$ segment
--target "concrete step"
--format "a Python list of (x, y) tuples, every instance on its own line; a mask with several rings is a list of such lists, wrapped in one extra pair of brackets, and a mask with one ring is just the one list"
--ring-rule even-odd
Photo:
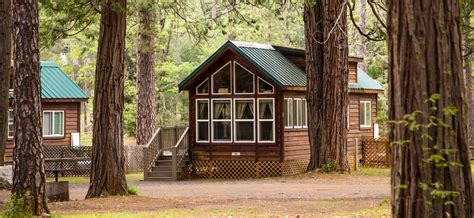
[(145, 180), (148, 181), (177, 181), (175, 180), (174, 180), (170, 177), (149, 177)]
[(170, 171), (152, 171), (148, 173), (149, 177), (172, 177), (172, 172)]

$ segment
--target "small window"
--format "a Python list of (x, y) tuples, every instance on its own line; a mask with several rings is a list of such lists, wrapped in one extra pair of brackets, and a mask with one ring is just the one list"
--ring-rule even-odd
[(47, 137), (50, 136), (63, 136), (64, 134), (63, 130), (64, 122), (64, 112), (62, 111), (45, 111), (43, 114), (43, 136)]
[(235, 89), (234, 92), (238, 94), (250, 94), (254, 93), (254, 75), (244, 68), (239, 64), (236, 62), (234, 62), (235, 70), (235, 74), (234, 79), (235, 83), (234, 84)]
[(235, 120), (235, 142), (255, 142), (255, 136), (254, 125), (255, 121), (254, 112), (254, 99), (234, 99)]
[(258, 83), (259, 93), (262, 94), (273, 94), (274, 90), (273, 91), (273, 86), (269, 84), (269, 83), (265, 81), (260, 78), (259, 77)]
[(273, 99), (258, 99), (259, 108), (259, 142), (273, 142), (275, 141), (274, 136), (274, 104)]
[(8, 138), (13, 138), (14, 136), (14, 124), (13, 115), (13, 111), (9, 111), (8, 114)]
[(197, 139), (196, 137), (197, 142), (209, 142), (209, 100), (205, 99), (200, 99), (195, 101), (197, 102), (196, 106), (196, 125), (197, 125), (196, 129), (197, 133), (196, 132), (197, 137)]
[(284, 99), (285, 105), (284, 111), (285, 117), (285, 128), (293, 128), (293, 99), (291, 98), (286, 98)]
[(296, 114), (295, 118), (296, 120), (295, 124), (295, 128), (301, 128), (303, 125), (303, 112), (302, 99), (298, 98), (296, 99), (295, 100), (295, 110)]
[(224, 141), (230, 142), (232, 139), (232, 135), (231, 127), (232, 129), (231, 120), (231, 99), (213, 99), (213, 121), (212, 119), (213, 125), (213, 141), (217, 141), (221, 142)]
[(227, 64), (212, 75), (213, 89), (213, 94), (230, 94), (231, 86), (231, 66), (229, 62), (228, 64)]
[(209, 93), (209, 83), (207, 78), (206, 80), (197, 87), (197, 89), (196, 93), (199, 95), (205, 95)]
[(371, 102), (369, 101), (360, 101), (360, 127), (369, 128), (371, 127)]

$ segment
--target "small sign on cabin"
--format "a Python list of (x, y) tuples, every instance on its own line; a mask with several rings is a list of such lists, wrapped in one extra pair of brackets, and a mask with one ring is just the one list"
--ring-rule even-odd
[(240, 156), (240, 152), (232, 152), (232, 156)]

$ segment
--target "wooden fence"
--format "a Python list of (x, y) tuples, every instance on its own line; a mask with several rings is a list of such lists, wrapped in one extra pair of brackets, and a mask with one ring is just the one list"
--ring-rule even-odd
[(366, 167), (383, 168), (389, 168), (391, 165), (391, 150), (389, 141), (385, 138), (373, 139), (375, 138), (364, 138), (362, 141), (362, 166)]

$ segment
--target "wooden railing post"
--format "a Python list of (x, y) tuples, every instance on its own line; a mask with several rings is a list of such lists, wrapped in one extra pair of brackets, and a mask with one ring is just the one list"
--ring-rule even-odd
[(177, 149), (174, 145), (171, 149), (172, 153), (172, 178), (173, 180), (177, 180), (177, 165), (178, 167), (177, 162)]
[(149, 169), (148, 166), (148, 149), (149, 148), (145, 147), (143, 149), (143, 164), (144, 178), (145, 182), (148, 178)]

